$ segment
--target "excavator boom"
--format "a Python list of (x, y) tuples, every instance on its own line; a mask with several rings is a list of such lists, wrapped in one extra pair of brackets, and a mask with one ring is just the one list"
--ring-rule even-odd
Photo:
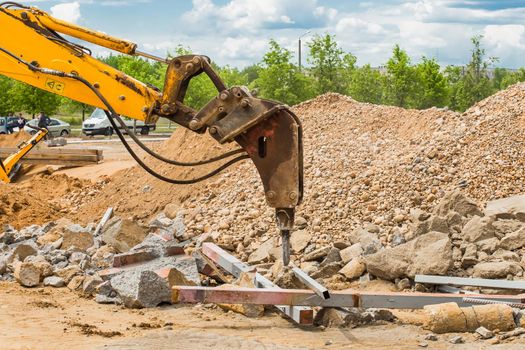
[[(256, 166), (262, 181), (268, 205), (276, 209), (277, 226), (281, 229), (283, 241), (283, 260), (287, 266), (289, 258), (289, 233), (293, 228), (295, 207), (300, 204), (303, 195), (302, 128), (300, 121), (285, 105), (272, 101), (256, 98), (245, 87), (227, 87), (212, 67), (208, 57), (197, 55), (187, 55), (167, 60), (138, 51), (137, 44), (56, 19), (40, 9), (25, 6), (12, 2), (0, 3), (0, 74), (65, 97), (106, 110), (113, 128), (135, 160), (145, 169), (157, 178), (176, 184), (196, 183), (213, 175), (240, 160), (250, 158)], [(207, 132), (220, 143), (236, 142), (242, 149), (209, 160), (185, 163), (166, 158), (145, 147), (132, 133), (130, 135), (137, 144), (152, 156), (173, 165), (196, 166), (222, 160), (236, 154), (243, 154), (223, 164), (212, 173), (191, 180), (169, 179), (154, 171), (137, 156), (120, 133), (118, 125), (125, 126), (120, 115), (151, 123), (156, 122), (159, 117), (164, 117), (198, 133)], [(90, 50), (64, 38), (61, 34), (70, 36), (129, 55), (141, 56), (167, 63), (166, 79), (163, 90), (147, 85), (92, 57)], [(210, 78), (217, 90), (217, 96), (198, 112), (184, 104), (184, 98), (191, 79), (203, 73)]]

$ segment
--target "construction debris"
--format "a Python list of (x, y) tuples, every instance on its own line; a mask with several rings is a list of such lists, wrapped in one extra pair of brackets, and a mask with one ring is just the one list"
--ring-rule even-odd
[(459, 307), (457, 303), (451, 303), (433, 305), (429, 305), (424, 307), (428, 317), (425, 327), (435, 333), (470, 332), (476, 332), (479, 327), (484, 327), (490, 330), (508, 331), (516, 328), (512, 308), (506, 305), (478, 305), (470, 307)]
[[(100, 163), (103, 159), (103, 151), (99, 149), (75, 149), (53, 148), (32, 149), (27, 155), (20, 160), (20, 164), (28, 164), (37, 165), (35, 164), (52, 165), (82, 166)], [(4, 158), (17, 151), (17, 149), (11, 148), (0, 148), (0, 158)], [(49, 147), (54, 147), (62, 144), (64, 142), (57, 141), (53, 144), (49, 145)]]
[(525, 290), (525, 281), (494, 280), (493, 279), (466, 278), (443, 276), (437, 276), (419, 275), (415, 275), (415, 283), (421, 283), (442, 285), (461, 286), (469, 286), (490, 288), (499, 289), (510, 289)]

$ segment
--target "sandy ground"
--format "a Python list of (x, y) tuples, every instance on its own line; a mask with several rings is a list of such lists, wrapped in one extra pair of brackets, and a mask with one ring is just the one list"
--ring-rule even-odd
[[(133, 167), (137, 164), (132, 158), (119, 140), (115, 138), (110, 140), (106, 139), (81, 140), (77, 139), (67, 139), (70, 143), (64, 148), (75, 149), (81, 148), (86, 149), (99, 149), (103, 150), (104, 161), (99, 164), (81, 167), (61, 169), (56, 172), (59, 174), (63, 173), (69, 176), (96, 181), (98, 179), (103, 176), (111, 176), (121, 170)], [(147, 146), (151, 146), (159, 143), (158, 138), (150, 138), (151, 142), (148, 142), (148, 138), (145, 138)], [(136, 152), (140, 149), (136, 146), (132, 146)], [(131, 140), (130, 144), (134, 145)]]
[[(300, 328), (275, 313), (270, 311), (261, 319), (251, 319), (213, 307), (195, 306), (166, 306), (152, 309), (132, 310), (112, 305), (100, 305), (89, 299), (81, 297), (66, 289), (40, 288), (26, 289), (13, 282), (0, 282), (0, 349), (197, 349), (392, 349), (418, 349), (420, 343), (428, 332), (416, 326), (396, 324), (378, 325), (348, 329), (322, 329), (310, 327)], [(439, 341), (429, 342), (428, 349), (524, 349), (525, 340), (491, 346), (469, 334), (462, 334), (468, 343), (453, 345), (447, 342), (454, 334), (438, 335)], [(406, 318), (400, 312), (399, 317)]]

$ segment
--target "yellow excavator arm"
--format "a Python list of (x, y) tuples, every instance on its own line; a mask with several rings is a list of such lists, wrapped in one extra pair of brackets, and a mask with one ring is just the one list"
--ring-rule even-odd
[[(166, 60), (138, 51), (136, 44), (56, 19), (41, 10), (11, 2), (0, 3), (0, 74), (74, 100), (104, 109), (115, 131), (136, 161), (147, 171), (158, 178), (176, 184), (194, 183), (206, 179), (238, 161), (249, 158), (253, 161), (260, 175), (268, 204), (276, 209), (276, 217), (283, 239), (284, 263), (289, 263), (289, 232), (293, 227), (295, 207), (300, 203), (303, 195), (302, 128), (299, 120), (285, 105), (272, 101), (256, 98), (245, 87), (227, 87), (212, 67), (208, 56), (188, 55)], [(196, 166), (235, 157), (224, 163), (211, 173), (191, 180), (169, 179), (150, 168), (133, 151), (119, 131), (119, 127), (126, 127), (119, 114), (149, 123), (156, 122), (159, 117), (164, 117), (198, 133), (207, 132), (220, 143), (235, 142), (242, 148), (211, 159), (185, 163), (169, 159), (150, 150), (131, 133), (133, 140), (145, 151), (156, 158), (170, 164), (182, 166)], [(141, 56), (167, 63), (165, 84), (162, 91), (139, 81), (103, 63), (92, 56), (90, 50), (63, 37), (62, 34), (129, 55)], [(217, 90), (217, 96), (198, 112), (184, 105), (184, 99), (190, 80), (201, 73), (207, 74)]]
[(20, 165), (19, 161), (41, 141), (45, 137), (48, 132), (46, 129), (39, 129), (29, 140), (25, 141), (18, 145), (18, 151), (4, 159), (5, 160), (0, 160), (0, 181), (6, 183), (10, 183), (12, 178), (15, 174), (18, 169), (17, 169)]

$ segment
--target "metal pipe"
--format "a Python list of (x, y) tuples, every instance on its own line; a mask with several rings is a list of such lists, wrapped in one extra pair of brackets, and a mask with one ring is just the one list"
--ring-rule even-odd
[(325, 300), (330, 298), (330, 294), (328, 290), (314, 279), (310, 277), (307, 273), (296, 267), (295, 266), (292, 270), (295, 276), (305, 284), (317, 294)]
[(508, 295), (474, 295), (474, 301), (464, 295), (440, 293), (405, 293), (401, 292), (381, 293), (359, 293), (344, 291), (332, 291), (330, 299), (325, 300), (309, 290), (293, 289), (268, 289), (246, 288), (217, 288), (190, 286), (175, 286), (172, 292), (172, 302), (177, 303), (217, 303), (240, 304), (277, 305), (331, 307), (353, 307), (399, 309), (420, 309), (427, 305), (455, 302), (461, 307), (471, 306), (479, 301), (480, 298), (495, 302), (503, 302), (515, 304), (523, 304), (524, 300), (522, 296)]
[[(237, 278), (243, 273), (255, 272), (256, 269), (242, 262), (213, 243), (205, 242), (202, 246), (202, 253), (219, 266)], [(311, 308), (303, 306), (274, 305), (277, 309), (297, 323), (303, 325), (311, 325), (313, 322), (313, 311)], [(282, 290), (277, 285), (258, 273), (255, 273), (254, 282), (257, 287), (275, 290)]]
[(137, 50), (135, 50), (135, 55), (140, 56), (157, 61), (158, 62), (169, 64), (170, 60), (166, 58), (162, 58), (148, 53)]
[(502, 289), (508, 289), (525, 290), (525, 281), (494, 280), (489, 279), (473, 278), (465, 278), (444, 276), (424, 275), (415, 275), (415, 283), (438, 284), (442, 285), (463, 286), (469, 286), (489, 288)]

